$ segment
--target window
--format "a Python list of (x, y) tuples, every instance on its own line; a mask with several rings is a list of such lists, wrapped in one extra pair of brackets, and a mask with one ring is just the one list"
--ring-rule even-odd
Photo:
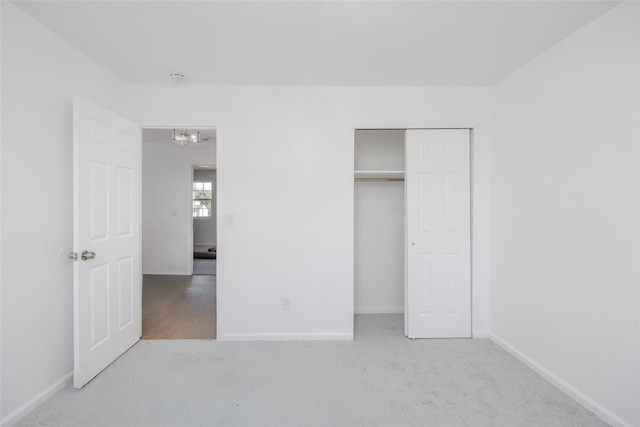
[(212, 182), (193, 182), (193, 217), (212, 217)]

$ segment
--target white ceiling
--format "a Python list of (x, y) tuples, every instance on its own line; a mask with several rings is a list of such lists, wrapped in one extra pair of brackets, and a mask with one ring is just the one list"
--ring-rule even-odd
[(150, 83), (169, 82), (167, 75), (172, 72), (185, 73), (191, 83), (218, 84), (351, 85), (363, 86), (434, 85), (490, 85), (501, 79), (617, 4), (613, 1), (331, 1), (60, 1), (13, 1), (22, 9), (128, 83)]

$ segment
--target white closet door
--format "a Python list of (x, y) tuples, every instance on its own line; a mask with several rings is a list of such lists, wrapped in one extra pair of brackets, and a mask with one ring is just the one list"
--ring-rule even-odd
[(471, 295), (470, 208), (470, 134), (468, 129), (425, 129), (406, 131), (406, 168), (405, 183), (406, 187), (407, 285), (406, 335), (410, 338), (458, 338), (471, 336)]

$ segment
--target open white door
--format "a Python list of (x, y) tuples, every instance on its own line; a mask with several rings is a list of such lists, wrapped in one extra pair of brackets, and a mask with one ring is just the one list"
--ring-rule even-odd
[(141, 132), (138, 125), (80, 97), (74, 97), (73, 115), (74, 145), (74, 234), (73, 241), (76, 260), (74, 266), (74, 387), (81, 388), (95, 376), (140, 339), (142, 322), (141, 313), (141, 222), (140, 201), (141, 175)]
[(405, 179), (406, 197), (407, 279), (406, 298), (406, 335), (410, 338), (452, 338), (471, 337), (471, 305), (470, 198), (470, 133), (468, 129), (425, 129), (421, 130), (406, 130), (406, 166)]

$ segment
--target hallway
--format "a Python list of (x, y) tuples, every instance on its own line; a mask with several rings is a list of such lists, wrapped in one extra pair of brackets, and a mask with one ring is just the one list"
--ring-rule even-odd
[(166, 275), (144, 275), (143, 280), (142, 313), (142, 339), (216, 339), (216, 275), (208, 275), (178, 276)]

